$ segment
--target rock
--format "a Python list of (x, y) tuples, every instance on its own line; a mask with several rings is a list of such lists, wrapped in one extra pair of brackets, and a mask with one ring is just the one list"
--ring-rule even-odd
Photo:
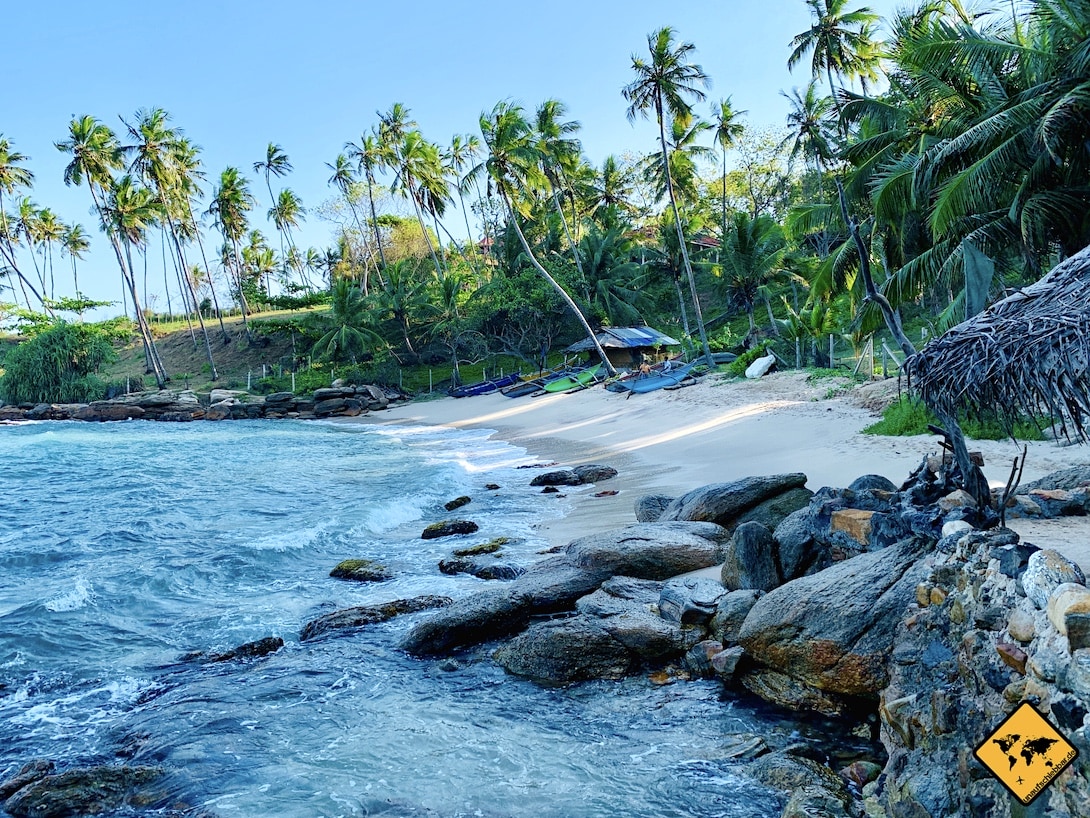
[(503, 546), (512, 542), (508, 537), (497, 537), (485, 543), (458, 549), (454, 549), (452, 553), (456, 557), (464, 557), (479, 556), (487, 554), (498, 554), (501, 550)]
[(529, 621), (531, 609), (524, 601), (511, 594), (509, 588), (495, 588), (458, 600), (435, 615), (414, 626), (400, 645), (401, 649), (414, 656), (444, 656), (458, 648), (477, 644), (511, 634), (523, 628)]
[(868, 474), (857, 478), (847, 487), (852, 491), (856, 492), (867, 491), (873, 491), (896, 492), (898, 489), (894, 483), (884, 476), (873, 474)]
[(1080, 649), (1073, 653), (1065, 674), (1063, 687), (1085, 701), (1090, 701), (1090, 649)]
[(793, 489), (803, 487), (807, 478), (801, 472), (763, 477), (750, 477), (731, 482), (708, 485), (694, 490), (673, 501), (661, 515), (659, 522), (674, 521), (701, 521), (712, 522), (725, 526), (733, 522), (736, 517), (771, 498)]
[(943, 538), (957, 534), (974, 530), (974, 527), (969, 523), (963, 520), (954, 520), (949, 522), (944, 523), (941, 532)]
[(805, 510), (813, 496), (813, 492), (805, 488), (794, 488), (772, 497), (741, 513), (725, 526), (729, 532), (733, 533), (736, 528), (745, 523), (753, 522), (763, 525), (771, 531), (775, 530), (781, 523), (791, 515), (801, 510)]
[(723, 758), (730, 760), (753, 760), (771, 751), (763, 737), (750, 733), (742, 733), (729, 736), (722, 749)]
[(615, 477), (618, 473), (616, 469), (609, 466), (594, 464), (576, 466), (572, 471), (578, 476), (583, 483), (595, 483)]
[(754, 666), (742, 671), (739, 680), (744, 688), (767, 702), (786, 709), (798, 711), (811, 711), (831, 717), (841, 716), (849, 709), (845, 698), (836, 694), (824, 692), (815, 687), (781, 672), (760, 666)]
[[(316, 400), (313, 410), (315, 417), (326, 417), (339, 412), (346, 407), (346, 398), (337, 397), (323, 400)], [(329, 390), (317, 390), (320, 392)]]
[(762, 594), (759, 590), (736, 590), (725, 594), (720, 598), (709, 626), (709, 630), (714, 638), (726, 645), (736, 644), (743, 622), (750, 611)]
[(324, 402), (349, 398), (355, 396), (356, 390), (350, 387), (329, 387), (319, 389), (314, 391), (312, 398), (316, 406)]
[(285, 646), (282, 638), (278, 636), (271, 636), (241, 645), (229, 651), (209, 657), (207, 662), (216, 663), (238, 659), (248, 659), (259, 658), (276, 652)]
[(330, 632), (351, 630), (389, 620), (395, 616), (448, 606), (453, 602), (450, 598), (442, 596), (427, 595), (406, 599), (401, 599), (377, 605), (352, 607), (335, 611), (308, 622), (300, 633), (300, 641), (307, 641)]
[(221, 402), (242, 401), (251, 397), (245, 390), (235, 390), (214, 388), (210, 391), (209, 402), (212, 406)]
[(15, 775), (0, 782), (0, 804), (23, 787), (52, 773), (55, 769), (55, 764), (51, 761), (40, 760), (25, 764)]
[(657, 522), (667, 506), (675, 499), (665, 495), (643, 495), (636, 500), (634, 505), (635, 517), (638, 522)]
[(471, 502), (471, 498), (468, 496), (460, 496), (444, 504), (445, 511), (453, 511), (466, 505)]
[(265, 403), (267, 406), (271, 404), (280, 405), (284, 405), (293, 402), (295, 397), (293, 393), (288, 391), (284, 391), (271, 394), (265, 397)]
[(210, 421), (217, 421), (230, 419), (232, 414), (231, 409), (231, 404), (226, 401), (211, 405), (205, 412), (204, 419)]
[(820, 561), (826, 551), (815, 542), (810, 526), (810, 516), (807, 508), (802, 508), (789, 515), (774, 529), (773, 536), (775, 541), (778, 566), (781, 576), (785, 581), (802, 576)]
[(142, 797), (139, 791), (162, 776), (162, 770), (154, 767), (101, 766), (70, 769), (64, 772), (44, 776), (22, 788), (3, 803), (5, 811), (16, 818), (66, 818), (77, 815), (115, 814), (129, 803), (147, 806), (146, 796)]
[(668, 580), (664, 585), (658, 601), (659, 615), (668, 621), (684, 625), (709, 623), (716, 611), (718, 602), (728, 592), (721, 583), (702, 577), (687, 577)]
[(856, 792), (861, 792), (863, 787), (872, 781), (876, 780), (882, 771), (882, 766), (870, 761), (858, 760), (841, 769), (838, 773), (840, 777), (850, 788), (854, 788)]
[(744, 651), (740, 646), (735, 646), (724, 649), (712, 656), (710, 661), (712, 670), (717, 676), (725, 681), (729, 681), (733, 679), (738, 665), (744, 655)]
[(584, 482), (574, 470), (560, 470), (542, 473), (536, 476), (531, 480), (530, 485), (534, 487), (543, 486), (572, 485), (570, 486), (580, 485)]
[(832, 511), (830, 532), (844, 532), (847, 536), (860, 545), (865, 547), (869, 545), (872, 528), (872, 518), (876, 512), (873, 511), (848, 508)]
[(758, 358), (751, 363), (745, 371), (745, 377), (749, 379), (757, 379), (768, 373), (774, 365), (776, 361), (775, 355), (769, 355)]
[(382, 582), (392, 579), (392, 575), (385, 566), (366, 559), (349, 559), (343, 561), (332, 569), (330, 576), (334, 578), (360, 582)]
[(502, 487), (498, 484), (492, 483), (488, 483), (483, 487), (489, 491), (497, 491)]
[[(770, 788), (789, 793), (793, 793), (807, 787), (816, 787), (835, 795), (840, 801), (841, 811), (849, 803), (850, 797), (843, 781), (830, 769), (810, 759), (788, 754), (783, 752), (777, 752), (765, 756), (750, 764), (746, 770), (749, 777)], [(846, 813), (832, 813), (838, 816)]]
[(723, 645), (715, 640), (703, 640), (689, 649), (684, 658), (684, 663), (687, 670), (696, 678), (703, 678), (710, 677), (713, 673), (711, 662), (712, 657), (724, 651)]
[(426, 527), (421, 535), (421, 539), (432, 539), (456, 535), (472, 534), (479, 530), (479, 526), (475, 522), (464, 520), (450, 520), (432, 524)]
[(559, 494), (559, 489), (554, 486), (547, 486), (543, 488), (541, 493), (546, 494)]
[(725, 559), (721, 572), (722, 585), (730, 591), (741, 590), (752, 590), (769, 591), (781, 585), (781, 579), (774, 558), (775, 542), (769, 529), (759, 523), (752, 522), (741, 525), (737, 528), (726, 551)]
[(889, 681), (886, 661), (896, 629), (906, 608), (914, 600), (916, 585), (924, 579), (923, 569), (915, 565), (925, 543), (912, 540), (875, 552), (867, 553), (837, 564), (817, 574), (788, 582), (759, 599), (745, 620), (738, 641), (756, 661), (827, 692), (856, 696), (876, 695)]
[(665, 583), (660, 581), (635, 579), (630, 577), (617, 576), (607, 580), (594, 592), (577, 600), (575, 606), (576, 610), (587, 615), (602, 618), (619, 615), (631, 611), (635, 605), (649, 611), (657, 605), (661, 596)]
[(780, 818), (811, 818), (817, 814), (825, 818), (852, 818), (852, 814), (846, 807), (848, 800), (834, 792), (820, 787), (809, 785), (792, 791)]
[(485, 559), (461, 558), (441, 560), (438, 565), (440, 572), (449, 575), (464, 573), (486, 580), (512, 580), (524, 573), (525, 569), (517, 566)]
[(589, 535), (574, 541), (565, 548), (565, 555), (575, 566), (612, 575), (622, 575), (645, 579), (666, 579), (683, 573), (713, 566), (718, 563), (718, 547), (726, 538), (725, 530), (711, 523), (685, 522), (636, 524), (624, 529)]
[(1014, 639), (1022, 643), (1028, 643), (1034, 638), (1035, 632), (1035, 622), (1034, 617), (1027, 612), (1021, 609), (1015, 609), (1010, 615), (1007, 625), (1009, 635)]
[(73, 415), (73, 419), (85, 421), (101, 422), (143, 418), (145, 410), (139, 406), (109, 401), (94, 401), (79, 410)]
[[(1050, 708), (1053, 716), (1061, 729), (1070, 732), (1082, 727), (1088, 712), (1086, 702), (1067, 696), (1051, 701)], [(0, 791), (0, 797), (2, 797), (2, 791)]]
[(356, 388), (356, 394), (366, 399), (368, 403), (368, 408), (372, 410), (383, 410), (388, 407), (390, 400), (386, 393), (378, 387), (373, 385), (364, 385)]
[(999, 561), (998, 571), (1009, 578), (1020, 578), (1028, 564), (1029, 557), (1038, 550), (1034, 545), (1015, 542), (993, 547), (989, 551), (989, 556)]
[(958, 508), (976, 508), (977, 502), (973, 496), (962, 489), (959, 489), (939, 499), (937, 504), (944, 512), (948, 512)]
[(535, 563), (522, 575), (508, 586), (512, 595), (535, 614), (551, 614), (573, 610), (577, 600), (599, 588), (605, 580), (609, 578), (610, 572), (598, 569), (589, 569), (575, 565), (562, 554)]
[(996, 650), (1001, 660), (1008, 666), (1012, 668), (1020, 674), (1024, 675), (1026, 670), (1027, 654), (1016, 646), (1010, 643), (999, 642), (996, 646)]
[(1027, 596), (1039, 609), (1045, 609), (1052, 591), (1058, 586), (1065, 583), (1085, 584), (1085, 578), (1079, 566), (1051, 548), (1033, 553), (1029, 558), (1027, 567), (1021, 579), (1023, 588)]
[(493, 655), (494, 660), (509, 672), (541, 682), (554, 683), (565, 683), (595, 679), (619, 679), (627, 675), (632, 665), (632, 659), (628, 650), (596, 623), (584, 617), (575, 617), (568, 620), (550, 621), (536, 625), (499, 648)]
[(1085, 585), (1069, 582), (1056, 586), (1049, 596), (1046, 607), (1048, 619), (1057, 632), (1064, 636), (1068, 635), (1065, 619), (1069, 612), (1090, 612), (1090, 590)]
[(1090, 485), (1090, 465), (1081, 465), (1053, 472), (1038, 480), (1021, 486), (1021, 491), (1027, 493), (1036, 490), (1052, 490), (1056, 489), (1069, 490)]

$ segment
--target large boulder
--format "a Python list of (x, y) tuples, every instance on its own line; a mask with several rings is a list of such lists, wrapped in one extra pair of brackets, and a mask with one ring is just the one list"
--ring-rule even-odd
[(728, 591), (749, 590), (769, 591), (781, 585), (781, 578), (774, 557), (775, 542), (769, 529), (759, 523), (749, 522), (737, 527), (727, 549), (721, 573), (721, 583)]
[(610, 575), (624, 575), (638, 578), (663, 580), (683, 573), (713, 566), (719, 562), (718, 556), (719, 546), (729, 539), (724, 529), (712, 523), (688, 522), (638, 524), (627, 528), (591, 535), (575, 540), (566, 547), (565, 555), (574, 565), (588, 570), (603, 571)]
[(1030, 557), (1021, 581), (1027, 597), (1040, 609), (1046, 609), (1050, 595), (1059, 586), (1066, 583), (1085, 584), (1085, 577), (1077, 564), (1052, 549), (1045, 549), (1033, 553)]
[(511, 673), (542, 682), (564, 683), (594, 679), (620, 679), (628, 673), (633, 663), (630, 652), (595, 621), (582, 616), (564, 620), (550, 621), (533, 626), (498, 649), (493, 655), (494, 660)]
[(675, 498), (664, 495), (642, 495), (634, 502), (634, 511), (637, 522), (657, 522), (667, 507), (672, 503)]
[(449, 597), (427, 595), (406, 599), (401, 599), (376, 605), (352, 607), (338, 610), (312, 620), (305, 625), (300, 633), (300, 641), (307, 641), (332, 632), (343, 632), (386, 621), (396, 616), (447, 606), (453, 602)]
[(724, 594), (718, 601), (715, 612), (710, 623), (709, 628), (712, 636), (726, 646), (737, 644), (737, 640), (743, 624), (750, 611), (763, 594), (759, 591), (751, 590), (739, 590)]
[(467, 574), (486, 580), (512, 580), (524, 573), (526, 569), (510, 564), (501, 562), (493, 558), (456, 557), (441, 560), (438, 565), (440, 572), (448, 575)]
[(523, 601), (513, 597), (507, 588), (494, 588), (458, 600), (435, 615), (415, 625), (400, 645), (401, 649), (414, 656), (438, 656), (447, 655), (457, 649), (496, 639), (519, 631), (528, 624), (531, 610)]
[(658, 601), (659, 614), (665, 620), (683, 625), (706, 625), (716, 613), (718, 602), (726, 595), (727, 591), (722, 584), (706, 577), (691, 576), (674, 578), (665, 582)]
[(713, 522), (723, 526), (730, 526), (740, 515), (767, 500), (794, 489), (803, 487), (807, 479), (804, 473), (749, 477), (731, 482), (708, 485), (689, 492), (673, 501), (660, 516), (659, 522), (676, 521), (700, 521)]
[(76, 412), (72, 417), (77, 420), (96, 422), (102, 422), (142, 418), (146, 411), (139, 406), (111, 401), (93, 401)]
[(479, 530), (479, 526), (474, 521), (460, 520), (449, 520), (428, 525), (423, 531), (421, 535), (421, 539), (435, 539), (450, 536), (472, 534)]
[(583, 484), (584, 480), (573, 470), (558, 470), (540, 474), (536, 476), (531, 480), (530, 485), (534, 487), (545, 486), (572, 485), (573, 486)]
[(799, 510), (806, 509), (814, 493), (803, 486), (785, 491), (762, 502), (740, 514), (724, 526), (732, 532), (739, 526), (748, 522), (754, 522), (762, 524), (770, 530), (774, 530), (788, 517)]
[(789, 515), (774, 529), (773, 535), (776, 545), (776, 553), (779, 572), (784, 580), (791, 580), (812, 572), (811, 569), (820, 569), (826, 567), (828, 550), (815, 540), (810, 524), (810, 514), (808, 508), (802, 508)]
[(597, 464), (585, 464), (587, 465), (576, 466), (572, 471), (585, 483), (595, 483), (610, 479), (618, 474), (616, 469), (609, 466)]
[(788, 582), (761, 598), (746, 617), (738, 641), (755, 661), (824, 691), (851, 696), (875, 696), (888, 682), (887, 660), (894, 633), (907, 606), (915, 600), (915, 592), (925, 570), (916, 564), (926, 548), (922, 540), (906, 540), (898, 545), (843, 561), (817, 574)]
[(127, 804), (148, 806), (148, 786), (162, 776), (162, 770), (154, 767), (101, 766), (77, 768), (44, 776), (18, 790), (2, 804), (5, 812), (17, 818), (64, 818), (81, 815), (119, 814)]

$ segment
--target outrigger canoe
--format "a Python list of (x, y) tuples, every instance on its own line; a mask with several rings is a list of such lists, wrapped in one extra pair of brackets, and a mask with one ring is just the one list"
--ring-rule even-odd
[(512, 374), (488, 380), (475, 384), (454, 388), (450, 390), (449, 394), (454, 397), (466, 397), (487, 394), (511, 385), (519, 381), (519, 376), (516, 372)]
[(642, 394), (678, 385), (687, 378), (691, 377), (692, 370), (697, 366), (697, 361), (671, 369), (669, 372), (663, 371), (655, 371), (649, 374), (637, 376), (609, 383), (606, 388), (612, 391)]
[(572, 371), (566, 367), (547, 371), (544, 371), (527, 376), (522, 376), (519, 382), (501, 389), (501, 394), (510, 398), (515, 398), (530, 395), (541, 390), (547, 383), (570, 375)]
[(586, 387), (595, 381), (602, 366), (598, 364), (547, 383), (543, 386), (544, 391), (550, 393), (558, 393)]

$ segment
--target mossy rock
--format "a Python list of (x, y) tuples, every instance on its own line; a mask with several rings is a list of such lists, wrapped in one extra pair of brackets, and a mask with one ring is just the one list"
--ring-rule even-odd
[(503, 546), (510, 543), (511, 539), (507, 537), (497, 537), (487, 542), (465, 548), (457, 549), (453, 550), (453, 555), (457, 557), (464, 557), (477, 556), (487, 554), (498, 554)]
[(448, 511), (453, 511), (466, 505), (471, 502), (471, 498), (468, 496), (461, 496), (445, 503), (444, 508)]
[(387, 568), (382, 565), (366, 559), (349, 559), (341, 562), (330, 572), (330, 577), (360, 582), (382, 582), (392, 578)]
[(461, 535), (475, 533), (480, 527), (474, 522), (466, 520), (450, 520), (432, 524), (426, 527), (421, 535), (421, 539), (431, 539), (455, 535)]

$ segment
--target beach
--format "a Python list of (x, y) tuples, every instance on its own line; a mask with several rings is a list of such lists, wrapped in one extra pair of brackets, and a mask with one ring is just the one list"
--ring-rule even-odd
[[(381, 424), (419, 424), (494, 430), (497, 438), (524, 448), (541, 462), (570, 466), (599, 462), (617, 468), (619, 476), (598, 485), (563, 490), (560, 501), (570, 503), (568, 515), (542, 524), (542, 535), (556, 546), (582, 535), (634, 523), (633, 502), (643, 494), (654, 493), (676, 496), (699, 486), (754, 475), (805, 472), (811, 491), (826, 486), (844, 487), (863, 474), (881, 474), (899, 486), (927, 455), (940, 450), (937, 436), (885, 437), (861, 433), (877, 419), (881, 393), (897, 392), (895, 381), (844, 390), (844, 380), (812, 379), (804, 372), (784, 372), (749, 381), (730, 381), (714, 375), (686, 388), (629, 397), (597, 387), (573, 393), (511, 399), (497, 393), (463, 399), (445, 398), (413, 402), (360, 418), (363, 422)], [(1006, 485), (1014, 458), (1028, 447), (1022, 482), (1033, 481), (1052, 472), (1090, 461), (1090, 449), (1048, 441), (1021, 443), (1004, 441), (969, 441), (969, 448), (983, 454), (985, 475), (993, 486)], [(1057, 548), (1090, 571), (1090, 525), (1084, 517), (1055, 520), (1013, 520), (1008, 525), (1037, 546)], [(595, 497), (599, 491), (617, 491), (614, 495)]]

